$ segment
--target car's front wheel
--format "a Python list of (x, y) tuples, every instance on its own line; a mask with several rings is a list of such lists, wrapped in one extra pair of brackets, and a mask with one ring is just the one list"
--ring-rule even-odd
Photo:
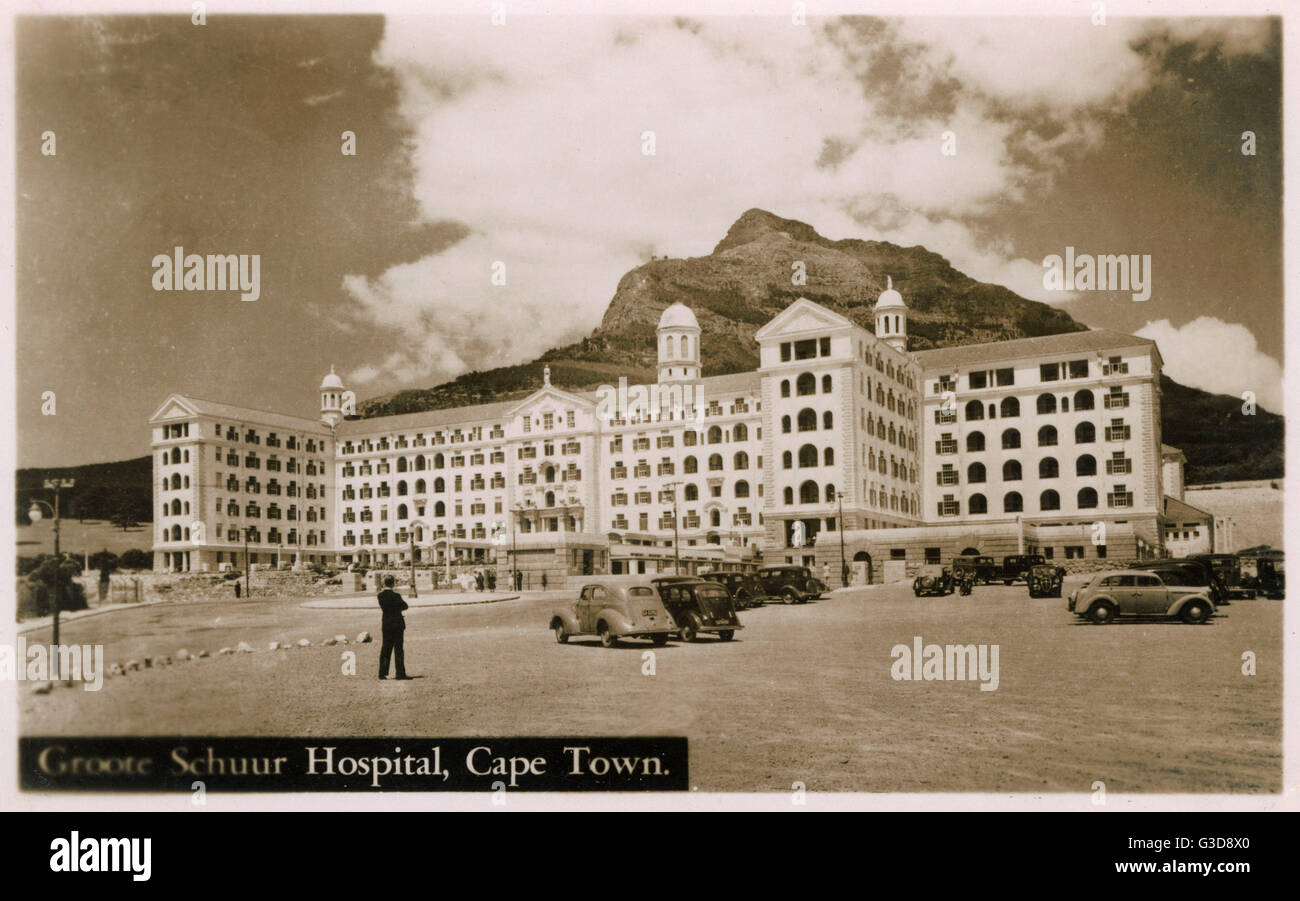
[(731, 641), (734, 637), (734, 630), (722, 630), (717, 633), (721, 641)]
[(618, 639), (610, 630), (607, 625), (602, 624), (598, 633), (602, 646), (606, 648), (613, 648), (617, 643)]
[(1201, 624), (1205, 622), (1209, 619), (1210, 612), (1208, 606), (1202, 602), (1198, 601), (1190, 601), (1183, 608), (1181, 612), (1181, 617), (1184, 622), (1188, 624)]
[(1107, 603), (1097, 603), (1092, 606), (1089, 611), (1089, 616), (1093, 623), (1101, 625), (1112, 623), (1116, 615), (1116, 611), (1114, 607)]
[(659, 633), (652, 636), (652, 641), (655, 647), (662, 647), (666, 645), (668, 641), (668, 635), (663, 633)]
[(559, 644), (564, 644), (568, 642), (569, 636), (563, 625), (559, 624), (554, 627), (554, 632), (556, 640)]
[(792, 590), (787, 589), (782, 592), (783, 603), (789, 605), (797, 602), (797, 596)]

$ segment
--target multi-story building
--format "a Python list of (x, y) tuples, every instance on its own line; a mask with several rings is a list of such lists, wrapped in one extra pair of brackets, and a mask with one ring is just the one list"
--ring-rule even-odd
[(1141, 554), (1160, 546), (1162, 503), (1158, 352), (1153, 342), (1104, 330), (907, 353), (907, 307), (891, 282), (875, 306), (875, 332), (803, 298), (758, 330), (759, 368), (750, 372), (702, 378), (700, 327), (691, 309), (672, 304), (659, 320), (657, 382), (572, 392), (551, 385), (548, 368), (538, 391), (521, 400), (366, 419), (349, 418), (356, 400), (332, 369), (320, 386), (320, 420), (283, 416), (173, 394), (153, 418), (157, 567), (209, 570), (243, 563), (244, 541), (252, 563), (495, 561), (559, 578), (598, 572), (662, 572), (792, 561), (817, 567), (831, 582), (843, 562), (854, 581), (877, 581), (960, 552), (1042, 551), (1060, 557)]

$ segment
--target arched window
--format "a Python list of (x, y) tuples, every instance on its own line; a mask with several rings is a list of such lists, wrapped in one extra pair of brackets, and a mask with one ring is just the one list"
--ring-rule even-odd
[(965, 407), (965, 418), (967, 421), (984, 420), (984, 408), (982, 402), (976, 400), (972, 400), (967, 403)]
[(732, 440), (738, 442), (748, 440), (747, 426), (742, 423), (738, 423), (733, 427), (732, 434)]
[(665, 348), (664, 353), (666, 359), (672, 359), (674, 355), (674, 342), (672, 336), (665, 336)]
[(710, 471), (720, 471), (724, 469), (723, 457), (719, 454), (713, 454), (709, 456), (708, 467)]
[(554, 466), (548, 465), (544, 471), (544, 478), (547, 483), (553, 483), (555, 480), (556, 471)]
[(397, 473), (404, 473), (408, 471), (408, 465), (406, 457), (397, 457)]
[(171, 503), (171, 511), (172, 515), (180, 515), (182, 511), (181, 503), (179, 499), (174, 499)]
[(1010, 460), (1003, 463), (1002, 476), (1004, 481), (1022, 480), (1022, 468), (1020, 462), (1015, 460)]
[(1003, 431), (1001, 443), (1003, 449), (1015, 449), (1021, 447), (1020, 432), (1014, 428)]
[(735, 498), (748, 498), (750, 493), (748, 481), (743, 480), (735, 482), (734, 491)]
[(1038, 430), (1038, 444), (1040, 447), (1047, 446), (1056, 446), (1058, 442), (1058, 433), (1056, 427), (1049, 425), (1045, 425)]
[(985, 437), (982, 432), (976, 431), (967, 435), (966, 440), (966, 450), (969, 452), (980, 452), (985, 450)]
[(829, 483), (825, 485), (824, 492), (824, 499), (826, 503), (834, 503), (836, 500), (836, 490), (833, 484)]
[(822, 377), (822, 393), (830, 393), (832, 390), (832, 377), (829, 373)]
[(794, 501), (793, 487), (784, 487), (783, 497), (784, 503), (788, 505), (792, 505)]
[(427, 491), (427, 482), (423, 479), (418, 479), (415, 483), (414, 493), (417, 495), (424, 495)]
[(791, 433), (791, 418), (788, 414), (782, 417), (781, 425), (782, 424), (782, 433)]
[(804, 408), (797, 414), (797, 426), (799, 431), (813, 431), (817, 429), (817, 416), (815, 411), (810, 408)]
[(555, 506), (555, 495), (553, 491), (547, 491), (545, 495), (545, 506), (549, 508)]
[(181, 454), (179, 448), (172, 448), (171, 453), (171, 461), (174, 465), (181, 462)]
[(1036, 404), (1038, 414), (1052, 414), (1056, 412), (1057, 405), (1055, 396), (1049, 393), (1045, 393), (1038, 396)]
[(1094, 425), (1089, 422), (1081, 422), (1076, 426), (1075, 433), (1075, 440), (1076, 444), (1092, 443), (1096, 441), (1096, 430)]
[(684, 473), (691, 474), (698, 472), (698, 464), (697, 459), (693, 456), (687, 456), (683, 461), (683, 469)]
[(802, 483), (800, 487), (800, 503), (805, 504), (814, 504), (818, 502), (819, 498), (819, 487), (815, 481), (809, 480)]
[(826, 447), (823, 451), (823, 465), (830, 466), (834, 464), (834, 452), (832, 447)]
[(174, 525), (172, 528), (172, 540), (177, 541), (181, 540), (182, 535), (182, 531), (180, 525)]
[(722, 442), (722, 429), (718, 426), (715, 425), (708, 430), (707, 437), (708, 444), (716, 444)]
[(1077, 505), (1079, 509), (1095, 509), (1098, 505), (1098, 495), (1096, 490), (1088, 487), (1079, 490), (1077, 497)]
[(1091, 410), (1095, 409), (1095, 400), (1093, 392), (1087, 389), (1081, 389), (1074, 394), (1074, 410), (1077, 412)]
[(800, 447), (798, 454), (798, 462), (800, 468), (815, 467), (818, 465), (818, 455), (816, 447), (810, 444), (806, 444)]
[(443, 493), (445, 490), (445, 482), (443, 478), (437, 477), (434, 481), (434, 493)]
[(710, 525), (713, 527), (719, 527), (721, 524), (721, 520), (720, 511), (716, 510), (710, 511)]
[(780, 387), (780, 395), (782, 398), (786, 398), (790, 397), (790, 383), (788, 379), (782, 381)]
[(833, 429), (833, 415), (832, 411), (823, 411), (823, 429)]
[(1039, 478), (1055, 478), (1059, 477), (1059, 464), (1055, 457), (1046, 457), (1039, 461)]
[(816, 380), (813, 374), (805, 372), (799, 375), (796, 380), (796, 395), (803, 396), (815, 394), (816, 390)]
[(397, 516), (398, 520), (404, 520), (408, 518), (408, 507), (404, 503), (397, 506)]
[(733, 468), (737, 470), (748, 469), (748, 455), (744, 452), (737, 452), (733, 458)]
[(690, 359), (691, 354), (690, 347), (690, 340), (688, 336), (682, 336), (680, 340), (681, 342), (681, 357), (684, 359)]
[(1054, 511), (1060, 509), (1060, 498), (1057, 491), (1048, 489), (1042, 492), (1040, 496), (1040, 510), (1045, 511)]
[(424, 471), (427, 467), (427, 461), (423, 454), (416, 456), (414, 469), (417, 471)]
[(788, 469), (792, 468), (793, 462), (793, 457), (791, 451), (785, 451), (783, 454), (783, 468)]
[(698, 500), (698, 486), (688, 483), (685, 487), (684, 496), (686, 501), (693, 501)]
[(1004, 512), (1023, 512), (1023, 499), (1019, 492), (1009, 492), (1004, 497)]
[(445, 467), (445, 463), (444, 454), (439, 453), (434, 456), (433, 467), (435, 469), (441, 469)]
[(974, 494), (969, 498), (968, 507), (970, 514), (983, 514), (987, 513), (987, 498), (982, 494)]
[(397, 485), (397, 494), (400, 496), (405, 496), (408, 492), (408, 483), (404, 480), (400, 480)]
[(440, 501), (436, 501), (434, 509), (434, 513), (435, 517), (444, 517), (446, 509), (444, 502)]
[(1095, 476), (1097, 473), (1097, 466), (1096, 459), (1091, 455), (1086, 454), (1079, 456), (1076, 460), (1076, 476)]
[(1020, 416), (1020, 405), (1018, 399), (1014, 397), (1007, 397), (1002, 400), (1000, 406), (1000, 414), (1002, 418), (1011, 418)]
[(177, 490), (181, 488), (181, 478), (179, 474), (173, 474), (171, 478), (171, 487), (173, 490)]
[(968, 467), (967, 474), (967, 481), (970, 483), (984, 483), (986, 480), (986, 469), (984, 464), (979, 462), (974, 462)]

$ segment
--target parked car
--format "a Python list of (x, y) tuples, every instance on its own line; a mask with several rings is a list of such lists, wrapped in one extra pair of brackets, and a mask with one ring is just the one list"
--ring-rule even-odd
[(755, 575), (736, 572), (712, 572), (701, 574), (701, 578), (723, 585), (728, 591), (737, 609), (745, 609), (764, 605), (766, 599), (766, 595), (761, 584)]
[(938, 565), (926, 564), (918, 572), (913, 583), (913, 589), (916, 597), (927, 596), (944, 596), (953, 593), (956, 584), (950, 571)]
[(1266, 596), (1271, 599), (1285, 599), (1284, 555), (1281, 551), (1269, 550), (1262, 553), (1249, 551), (1239, 556), (1242, 567), (1240, 584), (1244, 588)]
[(1046, 564), (1046, 558), (1041, 555), (1008, 555), (1003, 558), (1003, 562), (999, 574), (1005, 585), (1009, 585), (1016, 581), (1025, 580), (1029, 571), (1033, 566)]
[(955, 579), (987, 583), (991, 581), (1000, 574), (1000, 570), (992, 556), (974, 555), (958, 555), (953, 560), (952, 571)]
[(1064, 574), (1064, 567), (1043, 563), (1032, 565), (1026, 576), (1029, 597), (1033, 598), (1042, 597), (1061, 597)]
[(757, 577), (766, 595), (771, 598), (780, 598), (784, 604), (805, 603), (811, 599), (819, 599), (828, 587), (813, 576), (807, 567), (787, 564), (764, 567), (758, 570)]
[(731, 598), (725, 587), (716, 582), (698, 578), (669, 577), (652, 580), (664, 605), (674, 622), (676, 630), (684, 641), (695, 642), (701, 633), (716, 633), (721, 640), (730, 641), (741, 625)]
[(1144, 570), (1162, 568), (1173, 566), (1186, 570), (1190, 579), (1196, 580), (1197, 584), (1208, 586), (1211, 599), (1217, 607), (1230, 604), (1228, 591), (1213, 567), (1205, 560), (1190, 558), (1164, 558), (1156, 560), (1134, 563), (1131, 568)]
[(1108, 624), (1121, 615), (1179, 618), (1189, 624), (1199, 624), (1207, 621), (1217, 612), (1207, 585), (1178, 584), (1177, 579), (1195, 581), (1181, 567), (1170, 567), (1162, 571), (1130, 569), (1099, 573), (1069, 595), (1067, 610), (1098, 624)]
[(641, 577), (613, 577), (583, 585), (577, 602), (554, 610), (549, 621), (558, 643), (567, 643), (570, 637), (577, 635), (599, 635), (602, 646), (613, 647), (622, 638), (648, 638), (657, 646), (663, 646), (678, 627), (662, 602), (656, 587), (652, 582)]

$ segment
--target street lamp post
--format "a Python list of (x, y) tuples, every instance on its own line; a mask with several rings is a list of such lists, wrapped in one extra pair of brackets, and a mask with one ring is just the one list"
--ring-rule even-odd
[(410, 529), (408, 533), (410, 541), (410, 560), (411, 582), (411, 591), (412, 597), (418, 597), (418, 589), (416, 584), (414, 530)]
[(54, 587), (52, 602), (52, 645), (57, 648), (59, 644), (61, 598), (61, 573), (59, 567), (61, 562), (60, 541), (60, 493), (62, 489), (75, 487), (75, 479), (45, 479), (43, 485), (44, 489), (54, 491), (54, 502), (52, 506), (46, 502), (33, 498), (32, 505), (28, 511), (28, 517), (33, 522), (39, 522), (42, 517), (41, 504), (51, 509), (53, 517), (54, 531), (54, 556), (55, 560)]
[(680, 550), (679, 527), (677, 497), (676, 493), (679, 482), (675, 481), (665, 483), (664, 487), (672, 492), (673, 512), (674, 546), (675, 570), (675, 575), (680, 575)]
[(847, 577), (848, 571), (845, 554), (845, 545), (844, 532), (845, 526), (842, 502), (844, 495), (843, 491), (837, 491), (838, 513), (838, 527), (840, 535), (841, 577), (842, 587), (846, 588), (848, 584)]
[(251, 567), (249, 549), (249, 535), (251, 530), (251, 526), (246, 526), (244, 530), (245, 568), (245, 596), (251, 598)]
[(522, 507), (516, 506), (511, 508), (512, 512), (511, 537), (512, 546), (511, 555), (512, 581), (512, 590), (521, 590), (521, 584), (519, 578), (517, 564), (517, 534), (520, 521), (522, 514)]

